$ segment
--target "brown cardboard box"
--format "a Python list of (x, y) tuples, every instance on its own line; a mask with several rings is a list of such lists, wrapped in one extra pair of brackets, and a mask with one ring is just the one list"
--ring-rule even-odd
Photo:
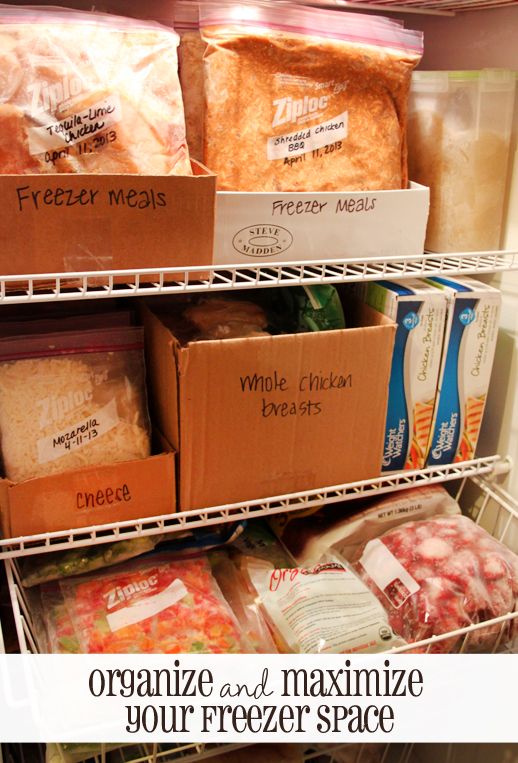
[(54, 273), (206, 265), (212, 263), (216, 177), (205, 168), (192, 162), (194, 176), (87, 175), (83, 174), (39, 175), (5, 175), (0, 177), (0, 274), (5, 275)]
[(78, 528), (172, 513), (176, 507), (175, 486), (174, 453), (170, 451), (144, 459), (99, 466), (95, 466), (15, 483), (6, 479), (0, 480), (0, 504), (3, 537), (8, 538)]
[[(144, 318), (152, 394), (157, 421), (180, 455), (180, 508), (188, 510), (300, 491), (374, 477), (380, 474), (390, 368), (396, 324), (366, 306), (357, 305), (347, 317), (347, 329), (338, 331), (196, 342), (182, 347), (160, 320), (146, 309)], [(179, 412), (176, 417), (168, 412), (176, 404)]]

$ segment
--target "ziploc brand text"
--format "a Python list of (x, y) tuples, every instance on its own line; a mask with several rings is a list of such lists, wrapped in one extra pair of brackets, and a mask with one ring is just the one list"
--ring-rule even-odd
[(432, 278), (428, 282), (444, 294), (448, 301), (448, 314), (438, 396), (434, 418), (431, 445), (427, 463), (431, 466), (469, 460), (474, 457), (480, 431), (496, 346), (501, 299), (500, 291), (470, 278), (456, 279)]
[(372, 307), (382, 312), (397, 323), (397, 327), (389, 388), (389, 397), (382, 467), (385, 472), (422, 468), (425, 464), (431, 429), (440, 365), (446, 315), (446, 298), (441, 292), (416, 279), (403, 282), (382, 281), (358, 287), (362, 298)]

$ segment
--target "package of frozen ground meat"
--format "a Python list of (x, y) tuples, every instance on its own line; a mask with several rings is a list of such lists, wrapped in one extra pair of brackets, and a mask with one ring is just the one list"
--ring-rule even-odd
[(2, 454), (5, 474), (10, 480), (19, 481), (98, 464), (107, 464), (143, 458), (150, 454), (150, 425), (147, 407), (143, 345), (143, 330), (139, 326), (24, 336), (0, 339), (0, 425)]
[[(355, 567), (387, 611), (391, 627), (409, 642), (416, 642), (489, 620), (514, 611), (518, 592), (518, 558), (515, 554), (467, 517), (459, 515), (438, 517), (404, 524), (367, 543), (358, 552)], [(501, 628), (500, 624), (472, 631), (466, 646), (471, 651), (491, 651), (499, 643), (505, 643), (515, 636), (512, 621)], [(465, 637), (459, 636), (438, 641), (431, 646), (431, 652), (448, 652), (457, 650)]]
[(219, 189), (242, 191), (333, 191), (398, 189), (408, 187), (406, 136), (407, 103), (412, 71), (422, 56), (422, 33), (403, 29), (402, 25), (383, 18), (276, 3), (213, 3), (200, 5), (200, 26), (207, 48), (204, 56), (205, 107), (204, 162), (218, 174)]
[(177, 59), (178, 35), (171, 29), (156, 23), (97, 13), (85, 13), (58, 8), (38, 7), (23, 8), (0, 5), (0, 172), (12, 174), (43, 173), (123, 173), (156, 175), (191, 174), (185, 131), (185, 122)]

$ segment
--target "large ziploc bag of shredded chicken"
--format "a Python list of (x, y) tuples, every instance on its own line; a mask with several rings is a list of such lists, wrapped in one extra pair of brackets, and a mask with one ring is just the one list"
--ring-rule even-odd
[(377, 17), (317, 9), (259, 4), (200, 5), (200, 26), (208, 46), (205, 56), (205, 91), (206, 103), (204, 143), (205, 163), (218, 173), (219, 189), (243, 191), (331, 191), (398, 189), (408, 187), (406, 138), (407, 102), (412, 70), (422, 56), (422, 33), (406, 30), (398, 23)]
[(191, 174), (185, 131), (185, 122), (177, 59), (178, 36), (174, 31), (157, 23), (101, 14), (80, 12), (48, 7), (20, 8), (0, 5), (0, 173), (9, 174), (77, 172), (116, 174), (123, 173), (156, 175)]
[(10, 480), (19, 481), (98, 464), (106, 464), (144, 458), (150, 455), (150, 426), (145, 385), (145, 369), (143, 349), (143, 329), (138, 326), (77, 332), (67, 332), (0, 339), (0, 426), (2, 455), (5, 474)]

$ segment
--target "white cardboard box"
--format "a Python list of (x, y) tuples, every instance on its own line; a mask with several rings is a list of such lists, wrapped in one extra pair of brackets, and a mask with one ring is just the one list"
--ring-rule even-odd
[(378, 192), (269, 193), (217, 192), (214, 264), (238, 265), (271, 261), (278, 262), (356, 258), (382, 258), (388, 256), (420, 256), (423, 252), (429, 205), (429, 188), (411, 182), (410, 189)]

